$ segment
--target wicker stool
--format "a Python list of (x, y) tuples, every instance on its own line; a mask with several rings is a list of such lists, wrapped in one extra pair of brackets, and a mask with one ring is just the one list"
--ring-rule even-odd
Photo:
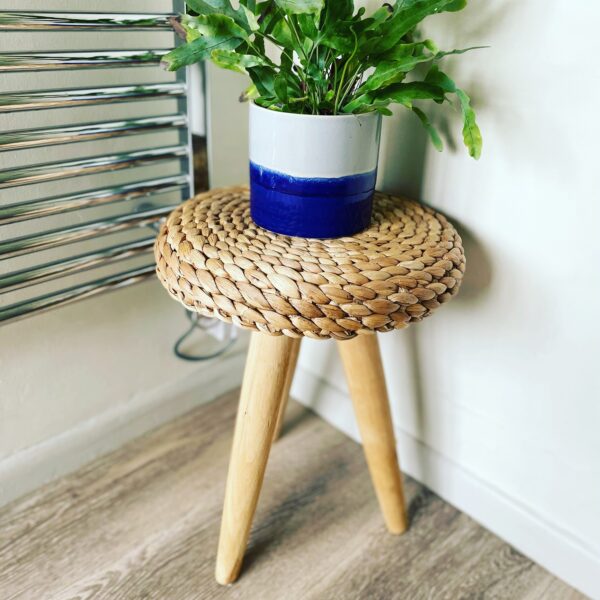
[(416, 202), (376, 193), (373, 223), (368, 230), (351, 238), (318, 240), (282, 236), (260, 229), (250, 219), (248, 189), (240, 187), (209, 191), (186, 202), (171, 214), (154, 244), (159, 278), (170, 294), (190, 310), (215, 317), (253, 331), (242, 387), (226, 489), (216, 569), (218, 583), (231, 584), (239, 575), (272, 441), (277, 437), (284, 412), (302, 337), (337, 340), (343, 362), (372, 480), (387, 527), (392, 533), (401, 534), (408, 525), (382, 364), (375, 332), (385, 332), (406, 327), (409, 323), (423, 319), (457, 292), (466, 265), (460, 237), (445, 217)]

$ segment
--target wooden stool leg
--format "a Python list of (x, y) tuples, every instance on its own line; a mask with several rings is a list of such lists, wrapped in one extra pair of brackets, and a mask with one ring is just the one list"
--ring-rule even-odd
[(407, 521), (402, 480), (396, 453), (395, 442), (382, 362), (376, 334), (358, 335), (351, 340), (337, 342), (344, 366), (368, 465), (378, 499), (388, 530), (395, 534), (403, 533), (407, 527)]
[(265, 471), (286, 378), (288, 364), (292, 353), (294, 339), (284, 336), (273, 336), (255, 332), (251, 338), (238, 411), (226, 487), (216, 567), (216, 580), (224, 586), (236, 580), (240, 571)]
[(286, 410), (289, 398), (290, 389), (292, 384), (300, 349), (301, 338), (296, 339), (292, 339), (293, 345), (288, 367), (278, 415), (273, 440), (276, 441), (280, 436)]

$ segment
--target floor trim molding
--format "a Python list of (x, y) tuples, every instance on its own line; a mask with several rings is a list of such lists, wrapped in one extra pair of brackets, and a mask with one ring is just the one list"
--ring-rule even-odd
[[(600, 600), (600, 558), (587, 548), (584, 542), (567, 532), (546, 521), (526, 506), (446, 457), (396, 426), (395, 431), (403, 471), (435, 492), (445, 500), (474, 519), (552, 573), (591, 598)], [(292, 396), (311, 409), (333, 426), (359, 442), (359, 437), (353, 413), (351, 401), (348, 395), (321, 378), (299, 365), (292, 389)]]
[(116, 449), (131, 440), (183, 414), (201, 404), (209, 402), (239, 386), (241, 382), (246, 345), (239, 343), (234, 351), (217, 360), (204, 363), (191, 375), (183, 379), (175, 386), (171, 383), (143, 394), (40, 444), (23, 450), (0, 461), (0, 507), (48, 482), (73, 471), (97, 457)]

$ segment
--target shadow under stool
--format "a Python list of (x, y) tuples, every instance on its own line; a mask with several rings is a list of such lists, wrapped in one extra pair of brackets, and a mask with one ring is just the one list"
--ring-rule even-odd
[(351, 237), (322, 240), (290, 237), (272, 233), (255, 225), (250, 216), (248, 190), (244, 186), (212, 190), (192, 198), (172, 212), (154, 244), (158, 277), (170, 294), (190, 310), (253, 330), (245, 369), (228, 474), (217, 558), (216, 579), (220, 584), (231, 584), (239, 576), (272, 442), (278, 436), (296, 364), (302, 338), (335, 339), (342, 358), (370, 473), (388, 530), (398, 535), (407, 529), (406, 510), (383, 369), (376, 333), (405, 328), (409, 323), (422, 320), (457, 292), (466, 266), (460, 236), (444, 216), (412, 200), (376, 193), (374, 200), (374, 213), (370, 229)]

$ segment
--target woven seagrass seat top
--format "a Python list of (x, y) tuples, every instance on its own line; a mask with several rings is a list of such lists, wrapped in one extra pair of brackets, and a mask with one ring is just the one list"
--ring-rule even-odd
[(272, 233), (255, 225), (250, 216), (248, 190), (244, 187), (232, 187), (203, 193), (185, 202), (170, 215), (154, 244), (158, 276), (167, 290), (187, 308), (207, 316), (213, 316), (242, 327), (271, 334), (298, 337), (349, 339), (360, 333), (390, 331), (426, 317), (458, 291), (465, 267), (465, 260), (460, 236), (444, 216), (417, 202), (380, 193), (375, 194), (373, 219), (370, 229), (351, 237), (322, 240), (290, 237)]

